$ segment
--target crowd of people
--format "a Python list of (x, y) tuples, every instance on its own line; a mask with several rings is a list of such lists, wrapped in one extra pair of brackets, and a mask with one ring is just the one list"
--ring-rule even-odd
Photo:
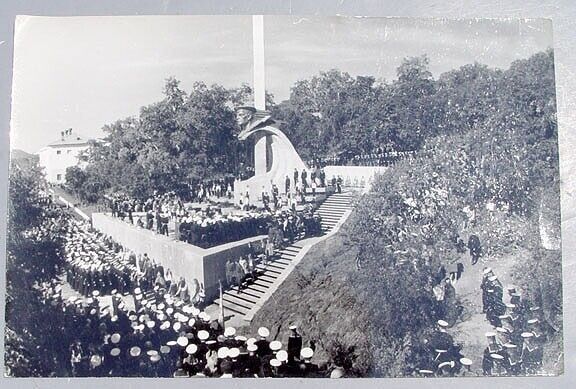
[[(505, 293), (504, 287), (492, 269), (485, 266), (480, 288), (482, 292), (482, 313), (486, 313), (486, 319), (494, 329), (486, 333), (487, 345), (483, 353), (481, 369), (484, 375), (508, 376), (523, 375), (536, 375), (542, 373), (543, 348), (547, 339), (546, 332), (542, 325), (542, 315), (541, 308), (532, 304), (522, 296), (522, 292), (516, 286), (508, 286)], [(465, 375), (471, 371), (472, 360), (461, 355), (461, 348), (446, 331), (449, 326), (454, 325), (461, 312), (458, 308), (454, 285), (460, 278), (463, 271), (462, 262), (446, 269), (443, 265), (437, 276), (438, 285), (434, 288), (434, 293), (443, 309), (436, 309), (438, 316), (446, 318), (438, 321), (437, 329), (426, 343), (424, 355), (429, 355), (428, 359), (420, 361), (418, 372), (423, 376), (444, 376)], [(476, 239), (469, 239), (469, 248), (473, 265), (477, 262), (478, 248)]]
[(234, 327), (222, 327), (221, 322), (175, 296), (159, 292), (149, 295), (139, 287), (129, 293), (134, 299), (135, 307), (128, 307), (125, 294), (113, 292), (111, 305), (103, 306), (99, 292), (94, 290), (89, 298), (74, 297), (62, 298), (62, 286), (55, 282), (46, 282), (42, 284), (43, 302), (52, 309), (51, 326), (55, 339), (53, 347), (58, 350), (57, 355), (65, 356), (67, 375), (77, 377), (315, 377), (342, 375), (342, 369), (324, 364), (322, 368), (312, 362), (315, 349), (304, 346), (295, 326), (291, 326), (292, 332), (284, 344), (279, 340), (270, 339), (270, 331), (264, 327), (259, 328), (257, 337), (248, 337), (237, 334)]
[(114, 291), (120, 293), (127, 293), (137, 287), (146, 289), (165, 290), (172, 295), (179, 296), (184, 301), (198, 304), (203, 301), (203, 292), (202, 285), (195, 279), (190, 286), (181, 276), (178, 280), (172, 275), (171, 271), (158, 264), (146, 254), (139, 255), (124, 249), (109, 237), (91, 229), (88, 223), (70, 219), (65, 245), (67, 272), (67, 280), (74, 289), (84, 296), (88, 296), (95, 291), (102, 295), (106, 295)]
[(418, 363), (418, 372), (421, 376), (428, 377), (436, 376), (437, 377), (447, 377), (465, 374), (471, 372), (472, 360), (466, 357), (462, 353), (462, 346), (454, 341), (453, 337), (446, 331), (450, 324), (444, 320), (438, 320), (435, 330), (426, 338), (421, 346), (423, 349), (421, 353), (421, 359)]
[(487, 345), (483, 357), (482, 368), (485, 375), (527, 375), (539, 374), (542, 370), (543, 348), (546, 341), (546, 333), (542, 327), (542, 313), (540, 307), (532, 304), (522, 296), (522, 292), (514, 286), (507, 286), (505, 295), (503, 286), (498, 277), (491, 268), (484, 268), (481, 286), (483, 309), (487, 319), (494, 328), (494, 331), (486, 333)]
[(321, 233), (321, 220), (319, 216), (313, 214), (312, 208), (308, 206), (304, 210), (298, 211), (294, 208), (282, 211), (256, 210), (233, 212), (224, 215), (219, 207), (213, 207), (207, 206), (200, 209), (187, 209), (179, 197), (172, 192), (161, 195), (157, 195), (144, 201), (135, 200), (123, 195), (112, 196), (112, 216), (117, 217), (139, 227), (155, 231), (159, 234), (168, 236), (170, 230), (174, 229), (176, 239), (201, 247), (206, 248), (255, 236), (267, 234), (274, 225), (280, 225), (284, 235), (289, 241), (293, 241), (296, 237), (315, 236)]
[(60, 374), (77, 377), (104, 377), (109, 376), (150, 377), (342, 377), (346, 372), (340, 367), (324, 364), (320, 367), (312, 362), (315, 346), (305, 347), (296, 326), (291, 326), (291, 334), (286, 340), (271, 339), (269, 329), (260, 327), (256, 338), (239, 335), (233, 327), (224, 327), (222, 318), (211, 318), (191, 296), (183, 282), (169, 279), (170, 270), (158, 265), (146, 255), (139, 257), (127, 251), (108, 237), (93, 230), (84, 222), (68, 219), (64, 248), (68, 284), (78, 293), (69, 292), (59, 279), (40, 283), (41, 301), (50, 313), (50, 326), (53, 337), (52, 351), (66, 368)]
[(175, 225), (178, 232), (177, 238), (190, 244), (205, 248), (260, 235), (266, 235), (273, 226), (281, 226), (285, 236), (291, 242), (297, 238), (320, 235), (321, 231), (321, 218), (313, 213), (312, 209), (308, 208), (301, 211), (278, 211), (274, 213), (264, 210), (258, 211), (254, 210), (246, 212), (223, 215), (219, 209), (208, 209), (199, 212), (191, 213), (187, 216), (176, 219)]
[(336, 155), (329, 157), (318, 158), (308, 161), (309, 166), (324, 166), (328, 165), (339, 166), (390, 166), (400, 160), (412, 157), (416, 154), (416, 150), (400, 151), (382, 148), (376, 148), (373, 152), (369, 153), (357, 154), (350, 153), (346, 154)]
[(208, 180), (189, 185), (190, 191), (190, 201), (202, 203), (211, 200), (215, 200), (223, 198), (230, 199), (233, 197), (235, 180), (231, 177), (227, 177), (227, 178)]

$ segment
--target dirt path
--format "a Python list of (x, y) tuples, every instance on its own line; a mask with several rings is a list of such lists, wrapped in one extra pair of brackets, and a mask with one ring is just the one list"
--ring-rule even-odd
[(472, 372), (482, 375), (482, 358), (486, 343), (485, 333), (494, 330), (482, 312), (482, 293), (480, 287), (484, 267), (490, 267), (499, 278), (505, 288), (512, 283), (512, 268), (522, 253), (517, 252), (512, 255), (497, 258), (487, 257), (482, 258), (476, 265), (472, 266), (468, 255), (463, 255), (462, 261), (465, 265), (465, 271), (456, 286), (456, 293), (465, 309), (461, 320), (448, 331), (457, 342), (463, 345), (462, 353), (473, 361)]

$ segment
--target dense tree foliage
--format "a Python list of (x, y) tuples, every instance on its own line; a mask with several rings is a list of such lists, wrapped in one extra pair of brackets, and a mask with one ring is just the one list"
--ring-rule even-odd
[[(350, 365), (349, 374), (384, 376), (412, 375), (423, 352), (422, 340), (433, 327), (437, 317), (433, 292), (434, 276), (439, 267), (463, 259), (456, 249), (455, 239), (458, 235), (466, 241), (471, 233), (479, 236), (486, 256), (514, 255), (520, 247), (529, 257), (521, 257), (514, 279), (534, 303), (543, 306), (547, 323), (555, 330), (561, 329), (562, 300), (560, 251), (542, 248), (538, 228), (542, 207), (559, 210), (559, 182), (554, 80), (553, 53), (548, 51), (514, 63), (506, 70), (494, 70), (476, 63), (443, 74), (435, 81), (428, 72), (426, 57), (406, 60), (398, 70), (399, 79), (388, 85), (370, 81), (363, 96), (379, 103), (379, 110), (365, 103), (356, 113), (346, 91), (356, 90), (358, 80), (336, 70), (295, 85), (290, 101), (277, 105), (276, 110), (288, 122), (287, 129), (298, 149), (308, 153), (342, 153), (349, 147), (373, 147), (368, 142), (376, 139), (393, 142), (396, 148), (419, 148), (416, 158), (400, 162), (376, 179), (371, 192), (362, 198), (344, 231), (347, 249), (335, 239), (318, 249), (313, 264), (303, 261), (257, 315), (253, 327), (266, 323), (279, 328), (288, 321), (302, 318), (307, 338), (319, 339), (328, 357), (335, 361), (343, 352)], [(349, 123), (359, 123), (370, 115), (381, 115), (382, 120), (358, 127), (356, 137), (342, 136)], [(330, 107), (338, 104), (346, 114), (335, 120), (331, 115)], [(548, 212), (551, 225), (560, 226), (560, 213)], [(309, 105), (314, 101), (322, 103), (306, 110), (297, 107)]]
[[(432, 276), (439, 265), (452, 263), (458, 256), (454, 242), (458, 234), (465, 239), (472, 233), (479, 235), (488, 255), (500, 255), (519, 247), (527, 247), (534, 257), (525, 259), (529, 271), (518, 274), (520, 282), (536, 304), (541, 304), (548, 313), (549, 324), (557, 324), (561, 309), (561, 264), (558, 251), (549, 251), (542, 249), (537, 231), (540, 204), (560, 205), (558, 192), (543, 192), (543, 188), (558, 188), (558, 153), (554, 115), (555, 107), (553, 56), (549, 51), (515, 63), (506, 72), (490, 71), (481, 65), (467, 66), (443, 75), (438, 82), (442, 85), (432, 106), (444, 106), (429, 115), (443, 115), (445, 122), (435, 121), (445, 134), (427, 138), (416, 159), (400, 163), (376, 180), (373, 192), (367, 195), (355, 215), (349, 239), (360, 247), (362, 268), (358, 282), (366, 299), (378, 301), (379, 307), (375, 309), (373, 315), (392, 337), (374, 337), (374, 347), (389, 349), (407, 336), (418, 334), (433, 325), (434, 315), (431, 309)], [(554, 226), (560, 224), (559, 213), (553, 219)], [(465, 209), (474, 211), (475, 217), (471, 219)], [(380, 368), (389, 369), (385, 363)]]
[(233, 107), (244, 102), (251, 93), (250, 88), (228, 89), (215, 85), (209, 87), (202, 83), (195, 83), (190, 93), (184, 92), (179, 86), (179, 82), (171, 77), (165, 84), (163, 100), (142, 108), (139, 117), (123, 119), (104, 127), (106, 138), (102, 141), (93, 142), (85, 157), (87, 164), (84, 174), (72, 167), (67, 175), (67, 185), (84, 200), (93, 201), (107, 189), (116, 192), (123, 192), (138, 198), (150, 195), (154, 191), (185, 190), (187, 184), (201, 179), (220, 177), (225, 174), (236, 173), (245, 157), (245, 146), (236, 140)]
[(49, 342), (51, 329), (45, 315), (46, 307), (40, 300), (40, 293), (37, 287), (41, 282), (51, 280), (58, 274), (63, 262), (61, 255), (62, 245), (62, 232), (58, 224), (46, 225), (44, 220), (61, 215), (60, 209), (50, 207), (50, 201), (45, 192), (45, 183), (40, 170), (36, 164), (23, 169), (13, 164), (10, 169), (9, 186), (9, 207), (6, 276), (6, 301), (5, 362), (12, 375), (33, 376), (46, 376), (56, 369), (53, 352), (45, 347)]

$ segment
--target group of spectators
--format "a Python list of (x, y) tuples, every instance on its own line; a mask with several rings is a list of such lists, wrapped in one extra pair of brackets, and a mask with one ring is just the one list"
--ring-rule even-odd
[(183, 301), (201, 304), (203, 292), (201, 285), (195, 279), (190, 287), (183, 278), (175, 279), (170, 270), (158, 264), (146, 254), (137, 255), (130, 251), (124, 250), (121, 246), (105, 235), (91, 229), (88, 223), (70, 219), (65, 245), (64, 243), (67, 280), (74, 289), (84, 296), (88, 296), (95, 291), (102, 295), (110, 294), (113, 290), (120, 293), (127, 293), (137, 287), (148, 289), (166, 290), (173, 295), (178, 295)]
[(466, 374), (471, 371), (472, 360), (466, 357), (462, 353), (462, 346), (454, 341), (453, 337), (447, 332), (447, 328), (451, 325), (445, 320), (438, 320), (435, 328), (424, 340), (418, 347), (422, 348), (418, 354), (422, 357), (417, 363), (418, 367), (417, 371), (421, 376), (428, 377), (436, 376), (439, 377), (447, 377)]
[(484, 352), (482, 368), (485, 375), (530, 375), (542, 373), (543, 348), (547, 337), (542, 324), (542, 312), (540, 307), (532, 304), (522, 296), (522, 292), (514, 286), (506, 287), (507, 294), (504, 298), (504, 288), (498, 277), (491, 268), (484, 268), (481, 286), (482, 293), (483, 311), (495, 331), (486, 333), (487, 342), (488, 344)]
[(321, 231), (321, 218), (313, 214), (312, 210), (308, 208), (302, 211), (278, 211), (274, 213), (267, 211), (252, 211), (234, 214), (223, 215), (218, 211), (211, 213), (202, 212), (202, 214), (190, 215), (177, 221), (178, 239), (200, 247), (210, 247), (251, 237), (267, 234), (275, 226), (281, 225), (285, 237), (291, 242), (297, 238), (320, 235)]
[(139, 201), (120, 195), (114, 197), (111, 214), (139, 227), (156, 231), (156, 233), (168, 236), (173, 224), (177, 240), (183, 241), (199, 247), (207, 248), (222, 244), (269, 233), (270, 228), (275, 225), (282, 225), (283, 237), (291, 241), (298, 237), (313, 236), (321, 234), (320, 217), (314, 215), (310, 206), (301, 211), (292, 208), (288, 211), (252, 210), (248, 211), (234, 212), (224, 215), (219, 207), (213, 207), (207, 206), (199, 210), (187, 209), (179, 198), (173, 193), (158, 195), (145, 201)]
[[(491, 268), (487, 267), (483, 270), (481, 286), (482, 294), (482, 312), (486, 314), (487, 320), (495, 329), (486, 333), (487, 343), (482, 360), (482, 371), (484, 375), (510, 376), (521, 375), (536, 375), (542, 373), (543, 348), (547, 339), (546, 332), (542, 325), (542, 315), (541, 308), (532, 304), (522, 296), (522, 292), (515, 286), (506, 287), (507, 296), (504, 296), (504, 288), (498, 277)], [(445, 329), (454, 324), (462, 310), (457, 310), (456, 295), (454, 285), (463, 273), (463, 265), (458, 263), (447, 269), (443, 266), (436, 277), (441, 280), (434, 290), (434, 294), (445, 309), (437, 309), (438, 316), (446, 318), (438, 321), (437, 329), (425, 344), (429, 352), (420, 353), (431, 357), (420, 361), (418, 372), (423, 376), (443, 376), (466, 375), (473, 361), (460, 354), (461, 346), (454, 343), (452, 336)], [(477, 261), (475, 239), (471, 239), (469, 242), (473, 265)]]
[(235, 179), (230, 177), (228, 178), (208, 180), (189, 185), (190, 191), (190, 200), (193, 202), (199, 202), (199, 203), (222, 198), (231, 199), (233, 196)]
[(240, 213), (224, 215), (217, 209), (207, 209), (206, 211), (196, 212), (191, 212), (187, 215), (176, 220), (177, 236), (178, 240), (184, 241), (196, 246), (204, 248), (265, 234), (267, 230), (267, 226), (271, 221), (272, 217), (269, 213), (252, 211)]
[(338, 377), (344, 373), (341, 369), (324, 364), (322, 368), (312, 362), (314, 348), (304, 347), (296, 326), (291, 326), (292, 332), (284, 344), (279, 340), (270, 339), (270, 331), (264, 327), (259, 328), (257, 338), (239, 335), (233, 327), (223, 328), (220, 322), (199, 309), (185, 303), (177, 297), (159, 292), (151, 294), (137, 288), (128, 294), (134, 298), (134, 307), (128, 307), (127, 296), (114, 292), (111, 305), (103, 306), (102, 297), (96, 290), (87, 298), (73, 297), (63, 298), (62, 286), (54, 281), (41, 284), (43, 303), (51, 310), (52, 352), (62, 360), (63, 371), (59, 374), (76, 377), (318, 377), (330, 375)]
[[(282, 343), (280, 339), (271, 338), (269, 329), (260, 327), (256, 338), (239, 335), (233, 327), (223, 327), (221, 318), (212, 318), (194, 302), (182, 281), (170, 280), (170, 271), (157, 265), (145, 255), (140, 257), (125, 251), (111, 239), (90, 229), (87, 224), (70, 219), (64, 245), (69, 285), (79, 293), (72, 293), (56, 279), (40, 283), (41, 301), (49, 316), (52, 340), (48, 342), (57, 365), (66, 367), (55, 374), (79, 377), (284, 377), (341, 377), (346, 373), (342, 368), (325, 364), (320, 367), (312, 361), (315, 349), (314, 342), (310, 342), (310, 347), (304, 347), (296, 326), (291, 326), (291, 335)], [(114, 276), (116, 270), (120, 270), (121, 277)]]
[(390, 166), (400, 160), (412, 157), (416, 154), (416, 150), (399, 151), (382, 148), (376, 148), (370, 153), (356, 154), (350, 153), (337, 156), (318, 158), (309, 161), (308, 165), (323, 166), (327, 165), (340, 166)]

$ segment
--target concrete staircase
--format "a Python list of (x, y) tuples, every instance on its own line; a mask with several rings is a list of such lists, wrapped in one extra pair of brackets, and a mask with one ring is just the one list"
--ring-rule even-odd
[[(279, 278), (286, 273), (289, 273), (289, 268), (293, 260), (303, 248), (296, 241), (295, 243), (280, 250), (276, 250), (276, 256), (274, 260), (265, 265), (261, 264), (257, 266), (259, 273), (257, 280), (249, 284), (239, 294), (236, 288), (229, 289), (223, 292), (223, 298), (226, 315), (232, 313), (236, 316), (246, 316), (249, 311), (254, 307), (271, 288), (276, 288), (281, 283)], [(220, 304), (220, 299), (216, 299), (215, 304)]]
[[(250, 321), (256, 312), (278, 287), (290, 273), (309, 248), (306, 241), (313, 239), (319, 240), (323, 238), (313, 238), (295, 242), (291, 245), (277, 251), (274, 259), (266, 265), (258, 264), (259, 275), (255, 281), (249, 284), (239, 294), (236, 287), (223, 292), (223, 303), (226, 317), (234, 316), (229, 324), (239, 326), (243, 322)], [(330, 232), (348, 216), (353, 207), (356, 194), (352, 193), (331, 194), (324, 203), (315, 212), (322, 217), (322, 230), (324, 235)], [(216, 312), (220, 302), (219, 298), (207, 309), (207, 313)]]
[(344, 192), (342, 193), (335, 193), (328, 197), (317, 210), (315, 214), (319, 215), (322, 219), (322, 231), (326, 233), (330, 232), (341, 219), (346, 212), (352, 209), (356, 198), (358, 198), (357, 194), (353, 192)]

